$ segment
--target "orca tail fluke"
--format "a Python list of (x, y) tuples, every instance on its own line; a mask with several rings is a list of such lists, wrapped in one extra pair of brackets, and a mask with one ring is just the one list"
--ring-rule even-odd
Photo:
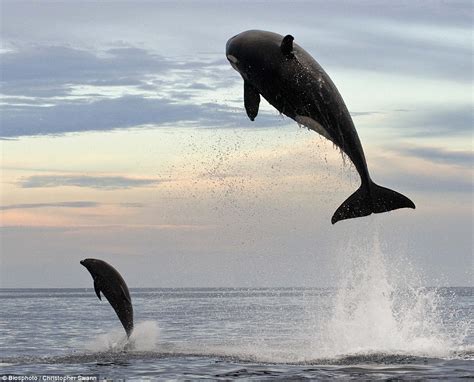
[(341, 220), (367, 216), (373, 213), (380, 213), (402, 208), (411, 208), (415, 209), (415, 205), (410, 199), (399, 193), (390, 189), (379, 186), (371, 181), (369, 188), (362, 186), (347, 199), (344, 201), (334, 214), (331, 220), (332, 225)]

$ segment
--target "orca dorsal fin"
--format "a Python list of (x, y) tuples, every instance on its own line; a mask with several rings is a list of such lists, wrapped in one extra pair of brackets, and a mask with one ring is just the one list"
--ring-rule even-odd
[(289, 57), (293, 57), (293, 43), (294, 37), (291, 35), (286, 35), (283, 39), (281, 43), (280, 48), (284, 56)]
[(100, 300), (101, 300), (100, 289), (100, 288), (99, 284), (97, 280), (94, 280), (94, 286), (95, 292), (97, 296), (99, 299)]

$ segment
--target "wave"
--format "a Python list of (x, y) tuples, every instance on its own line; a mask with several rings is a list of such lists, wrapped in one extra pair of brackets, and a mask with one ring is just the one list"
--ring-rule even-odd
[(409, 365), (428, 364), (455, 360), (474, 361), (474, 350), (456, 352), (452, 352), (448, 358), (438, 358), (422, 357), (413, 355), (397, 354), (375, 353), (352, 355), (345, 355), (333, 358), (310, 359), (303, 361), (280, 360), (270, 359), (254, 354), (244, 354), (232, 351), (219, 352), (193, 351), (183, 352), (178, 350), (174, 351), (121, 351), (111, 351), (92, 353), (77, 353), (61, 356), (26, 356), (8, 357), (0, 360), (0, 368), (4, 366), (36, 364), (81, 364), (114, 365), (125, 365), (134, 360), (153, 360), (167, 358), (182, 358), (186, 357), (209, 358), (245, 363), (299, 365), (324, 365), (343, 366), (366, 365)]

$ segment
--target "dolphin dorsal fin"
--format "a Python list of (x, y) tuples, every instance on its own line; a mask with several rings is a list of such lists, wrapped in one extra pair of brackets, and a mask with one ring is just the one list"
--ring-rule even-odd
[(97, 296), (99, 299), (100, 300), (101, 300), (100, 289), (100, 288), (99, 284), (97, 280), (94, 280), (94, 286), (95, 292)]
[(289, 57), (293, 57), (293, 43), (294, 37), (291, 35), (286, 35), (283, 39), (281, 43), (280, 48), (284, 56)]

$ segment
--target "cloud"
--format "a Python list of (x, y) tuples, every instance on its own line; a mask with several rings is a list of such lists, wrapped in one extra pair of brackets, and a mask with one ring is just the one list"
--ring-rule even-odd
[(1, 63), (2, 75), (2, 104), (0, 108), (0, 116), (2, 127), (0, 134), (3, 139), (23, 136), (50, 135), (87, 131), (102, 131), (151, 124), (155, 125), (184, 122), (200, 123), (206, 126), (226, 126), (235, 110), (217, 102), (216, 90), (227, 88), (238, 80), (237, 76), (222, 76), (221, 71), (232, 71), (223, 60), (191, 60), (167, 59), (145, 50), (129, 46), (97, 52), (87, 51), (64, 46), (35, 46), (3, 54)]
[(130, 128), (145, 125), (165, 125), (183, 123), (191, 123), (196, 127), (260, 127), (277, 126), (279, 122), (274, 113), (262, 111), (255, 123), (249, 124), (243, 108), (237, 108), (210, 102), (199, 104), (185, 104), (163, 99), (150, 99), (137, 96), (125, 96), (123, 97), (100, 100), (95, 102), (65, 103), (50, 107), (26, 107), (6, 108), (0, 117), (2, 125), (1, 136), (7, 138), (41, 135), (58, 135), (73, 132), (96, 131), (104, 131), (122, 128)]
[(109, 99), (88, 103), (68, 103), (46, 108), (42, 107), (26, 107), (14, 110), (6, 110), (2, 115), (2, 137), (14, 137), (30, 135), (61, 134), (69, 132), (92, 131), (99, 131), (133, 127), (138, 125), (153, 124), (187, 121), (198, 121), (210, 113), (210, 108), (196, 105), (180, 105), (163, 99), (146, 99), (134, 96), (127, 96), (114, 99)]
[(451, 193), (462, 193), (467, 196), (472, 194), (472, 180), (470, 160), (472, 161), (472, 153), (465, 151), (457, 151), (428, 146), (422, 147), (413, 146), (409, 147), (385, 147), (376, 152), (369, 164), (375, 182), (403, 193), (403, 189), (426, 193), (442, 194)]
[(474, 162), (474, 153), (471, 151), (460, 150), (460, 151), (449, 150), (437, 147), (424, 147), (415, 146), (411, 147), (401, 147), (394, 150), (404, 155), (413, 156), (427, 160), (436, 163), (466, 167), (471, 168)]
[(132, 47), (117, 48), (104, 51), (100, 56), (94, 52), (65, 46), (55, 46), (42, 45), (38, 46), (27, 47), (17, 51), (2, 54), (2, 81), (9, 83), (21, 83), (21, 81), (35, 81), (39, 84), (56, 83), (88, 83), (92, 81), (118, 81), (146, 73), (154, 73), (162, 71), (173, 63), (160, 56), (151, 53), (143, 49)]
[[(222, 65), (225, 61), (219, 60), (203, 61), (166, 58), (146, 50), (130, 46), (104, 50), (92, 51), (65, 46), (37, 45), (21, 47), (17, 50), (3, 54), (1, 62), (2, 76), (2, 93), (11, 96), (54, 98), (56, 102), (65, 97), (73, 95), (72, 90), (78, 86), (85, 86), (94, 87), (98, 90), (105, 87), (127, 87), (136, 89), (161, 91), (160, 87), (164, 84), (180, 85), (191, 90), (210, 90), (212, 86), (201, 81), (196, 81), (195, 77), (200, 78), (200, 71), (206, 71), (205, 77), (220, 80), (214, 71), (207, 69)], [(181, 85), (178, 76), (186, 80)], [(159, 75), (163, 79), (156, 79)], [(171, 80), (166, 76), (172, 76)], [(176, 70), (180, 71), (177, 76)]]
[(38, 188), (61, 187), (67, 186), (72, 187), (83, 187), (104, 190), (128, 189), (138, 187), (152, 187), (164, 181), (159, 179), (149, 178), (132, 178), (121, 176), (92, 176), (60, 175), (35, 175), (26, 178), (19, 182), (19, 186), (23, 188)]
[(87, 208), (96, 207), (100, 205), (99, 203), (90, 201), (74, 201), (70, 202), (66, 202), (46, 203), (37, 203), (17, 204), (13, 204), (4, 206), (0, 206), (0, 210), (23, 209), (49, 208)]
[[(438, 36), (439, 30), (434, 36), (430, 35), (431, 31), (418, 24), (414, 24), (410, 26), (399, 22), (386, 26), (379, 19), (377, 24), (367, 28), (361, 28), (362, 22), (356, 25), (349, 23), (345, 30), (335, 30), (333, 38), (328, 41), (318, 42), (317, 49), (309, 47), (309, 51), (318, 52), (316, 59), (330, 72), (336, 68), (354, 69), (404, 75), (418, 78), (445, 80), (464, 83), (470, 79), (472, 66), (470, 58), (470, 45), (459, 43), (464, 40), (450, 41), (443, 41), (442, 35)], [(465, 40), (469, 38), (468, 31), (458, 30), (458, 36), (464, 36)], [(374, 21), (366, 18), (369, 24)], [(299, 44), (305, 42), (298, 39)]]
[[(170, 64), (169, 57), (198, 57), (206, 54), (222, 58), (226, 39), (246, 29), (258, 27), (283, 34), (289, 33), (325, 67), (381, 71), (426, 78), (440, 78), (461, 82), (470, 81), (472, 64), (470, 40), (472, 23), (472, 5), (469, 1), (449, 2), (436, 0), (425, 3), (404, 1), (391, 4), (372, 0), (355, 4), (345, 1), (334, 1), (323, 6), (312, 2), (276, 2), (270, 6), (264, 2), (245, 7), (235, 3), (207, 2), (184, 9), (181, 4), (141, 3), (139, 7), (124, 3), (115, 5), (96, 3), (88, 4), (88, 13), (78, 4), (36, 4), (32, 2), (8, 2), (3, 5), (2, 36), (14, 49), (6, 55), (6, 74), (18, 79), (30, 74), (50, 78), (57, 71), (55, 78), (82, 79), (89, 81), (101, 79), (93, 74), (101, 72), (106, 80), (129, 78), (133, 83), (138, 75), (160, 72)], [(92, 50), (78, 49), (77, 46), (106, 51), (98, 55)], [(226, 19), (217, 30), (214, 19)], [(142, 20), (140, 28), (136, 28), (136, 19)], [(51, 47), (40, 47), (46, 40)], [(25, 23), (29, 28), (17, 28)], [(21, 52), (28, 46), (28, 52)]]
[(126, 202), (118, 204), (122, 207), (127, 208), (140, 208), (144, 207), (144, 205), (143, 203), (133, 202)]
[(434, 174), (415, 170), (406, 172), (398, 171), (394, 169), (389, 171), (385, 174), (381, 174), (380, 178), (384, 186), (391, 185), (396, 185), (396, 190), (399, 192), (404, 192), (400, 190), (409, 190), (421, 192), (436, 193), (440, 194), (453, 192), (460, 193), (471, 194), (473, 190), (473, 182), (467, 177), (463, 177), (442, 173)]
[[(378, 1), (369, 1), (350, 8), (355, 17), (347, 17), (347, 3), (336, 1), (311, 13), (315, 6), (305, 2), (291, 5), (292, 12), (285, 24), (281, 23), (281, 16), (290, 7), (279, 2), (272, 5), (254, 4), (249, 10), (236, 6), (208, 3), (185, 12), (177, 5), (160, 6), (149, 4), (137, 8), (126, 4), (112, 7), (90, 4), (96, 18), (83, 19), (75, 4), (54, 7), (52, 14), (32, 3), (27, 6), (10, 3), (5, 5), (4, 35), (12, 48), (2, 54), (2, 92), (8, 95), (1, 110), (2, 138), (125, 128), (148, 124), (191, 123), (206, 127), (236, 127), (245, 119), (235, 118), (235, 110), (228, 106), (236, 100), (226, 98), (226, 91), (241, 80), (231, 70), (222, 53), (227, 37), (241, 31), (265, 14), (264, 29), (272, 29), (281, 33), (291, 25), (291, 31), (299, 43), (318, 59), (328, 71), (357, 70), (467, 83), (471, 80), (471, 48), (469, 44), (471, 18), (467, 16), (468, 2), (450, 3), (436, 2), (436, 6), (405, 3), (393, 7)], [(403, 131), (405, 135), (422, 135), (427, 131), (439, 134), (465, 133), (472, 125), (472, 111), (461, 105), (459, 109), (424, 111), (408, 114), (395, 127), (414, 127)], [(210, 15), (228, 14), (230, 9), (238, 18), (244, 14), (248, 22), (230, 20), (216, 35), (214, 24), (202, 22)], [(138, 40), (129, 33), (130, 13), (151, 21), (142, 26), (149, 34)], [(71, 38), (75, 31), (84, 29), (85, 24), (95, 33), (91, 35), (81, 34), (81, 43)], [(262, 112), (253, 127), (271, 126)], [(27, 18), (32, 30), (20, 32), (17, 26)], [(175, 26), (176, 15), (189, 23), (189, 29)], [(376, 112), (352, 112), (353, 117), (370, 115)], [(189, 34), (195, 24), (199, 22), (199, 33)], [(58, 34), (56, 21), (62, 23), (61, 31), (67, 38)], [(106, 44), (95, 41), (98, 37), (106, 39)], [(301, 21), (292, 24), (292, 17)], [(43, 33), (51, 38), (39, 38)], [(156, 18), (158, 8), (161, 16)]]
[[(71, 201), (69, 202), (42, 203), (39, 203), (9, 204), (11, 205), (0, 206), (0, 210), (26, 209), (49, 208), (90, 208), (99, 207), (105, 204), (91, 201)], [(135, 202), (125, 202), (117, 204), (117, 205), (124, 208), (140, 208), (144, 206), (144, 204)]]
[(379, 114), (381, 114), (381, 112), (368, 111), (364, 111), (360, 112), (353, 111), (349, 113), (352, 117), (356, 118), (360, 116), (369, 116)]
[(414, 110), (397, 112), (397, 118), (391, 118), (387, 126), (398, 130), (401, 135), (414, 137), (437, 136), (446, 136), (448, 135), (455, 136), (471, 134), (473, 120), (473, 107), (468, 103), (463, 105), (456, 105), (449, 107), (440, 107), (436, 105), (421, 108)]

